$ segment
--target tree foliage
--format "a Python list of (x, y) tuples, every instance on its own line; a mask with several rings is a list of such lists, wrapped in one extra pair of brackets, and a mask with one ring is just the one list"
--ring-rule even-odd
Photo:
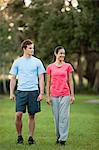
[[(99, 58), (99, 41), (98, 43), (99, 35), (99, 3), (97, 0), (91, 1), (86, 1), (78, 0), (79, 4), (79, 5), (78, 9), (71, 8), (71, 11), (67, 12), (67, 11), (63, 12), (61, 11), (64, 6), (64, 1), (56, 0), (32, 0), (31, 6), (27, 7), (26, 7), (23, 1), (17, 0), (18, 1), (14, 0), (9, 3), (7, 8), (4, 11), (3, 20), (1, 24), (0, 22), (0, 29), (1, 33), (0, 38), (0, 42), (2, 43), (0, 47), (5, 53), (8, 52), (9, 54), (13, 53), (13, 57), (10, 58), (11, 61), (14, 58), (16, 54), (21, 54), (20, 48), (20, 44), (24, 39), (29, 38), (33, 40), (35, 44), (36, 52), (37, 56), (42, 58), (45, 63), (50, 63), (52, 58), (54, 48), (58, 45), (63, 45), (66, 49), (67, 55), (71, 56), (73, 54), (77, 54), (75, 60), (78, 64), (77, 68), (75, 68), (78, 73), (81, 80), (81, 86), (82, 84), (82, 79), (81, 79), (84, 75), (89, 81), (90, 85), (93, 85), (93, 83), (95, 79), (95, 70), (94, 66), (97, 61)], [(81, 71), (83, 67), (83, 63), (81, 61), (82, 56), (84, 56), (86, 60), (87, 64), (86, 70), (83, 72)], [(8, 39), (9, 35), (11, 36), (11, 40)], [(13, 23), (13, 26), (11, 27), (11, 23)], [(6, 17), (7, 15), (7, 19), (5, 19)], [(2, 52), (2, 56), (4, 56), (3, 54)], [(79, 9), (80, 11), (77, 10)], [(93, 74), (92, 72), (93, 69)]]

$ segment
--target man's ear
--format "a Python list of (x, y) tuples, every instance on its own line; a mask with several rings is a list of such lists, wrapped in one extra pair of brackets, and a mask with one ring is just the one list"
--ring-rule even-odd
[(27, 49), (25, 48), (23, 48), (23, 51)]

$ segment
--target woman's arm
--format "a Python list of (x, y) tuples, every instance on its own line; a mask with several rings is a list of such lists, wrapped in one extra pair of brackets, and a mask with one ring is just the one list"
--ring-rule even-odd
[(50, 92), (51, 80), (51, 76), (47, 74), (46, 77), (46, 102), (50, 105), (51, 100), (50, 97)]
[(74, 85), (72, 75), (72, 73), (69, 73), (69, 82), (70, 94), (70, 100), (73, 105), (75, 99), (74, 96)]

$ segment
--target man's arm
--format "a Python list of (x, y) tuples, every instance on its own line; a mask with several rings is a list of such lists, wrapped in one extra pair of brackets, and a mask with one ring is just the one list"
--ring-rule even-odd
[(69, 81), (70, 93), (70, 99), (72, 104), (73, 104), (75, 99), (74, 96), (74, 86), (73, 82), (72, 73), (69, 73)]
[(10, 80), (10, 98), (11, 100), (15, 100), (16, 99), (14, 93), (14, 91), (16, 83), (16, 76), (12, 75), (11, 79)]
[(43, 74), (39, 74), (39, 83), (40, 93), (38, 97), (38, 101), (41, 101), (43, 97), (44, 91), (44, 74), (42, 73)]

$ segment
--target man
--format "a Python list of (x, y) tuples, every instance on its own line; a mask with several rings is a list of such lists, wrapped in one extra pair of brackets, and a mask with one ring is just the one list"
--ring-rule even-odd
[[(22, 130), (22, 116), (26, 111), (26, 107), (27, 105), (28, 113), (28, 125), (29, 131), (28, 144), (34, 144), (35, 142), (33, 138), (33, 135), (35, 127), (35, 113), (40, 112), (40, 101), (42, 100), (44, 92), (44, 76), (45, 70), (41, 61), (37, 58), (31, 55), (35, 54), (34, 53), (34, 46), (32, 41), (28, 39), (24, 41), (23, 41), (21, 46), (23, 51), (23, 56), (14, 61), (14, 62), (11, 68), (10, 73), (12, 76), (10, 82), (10, 99), (12, 100), (16, 100), (16, 129), (18, 136), (17, 142), (18, 144), (22, 144), (23, 143)], [(15, 98), (14, 91), (16, 83), (16, 76), (18, 76), (17, 93)]]

